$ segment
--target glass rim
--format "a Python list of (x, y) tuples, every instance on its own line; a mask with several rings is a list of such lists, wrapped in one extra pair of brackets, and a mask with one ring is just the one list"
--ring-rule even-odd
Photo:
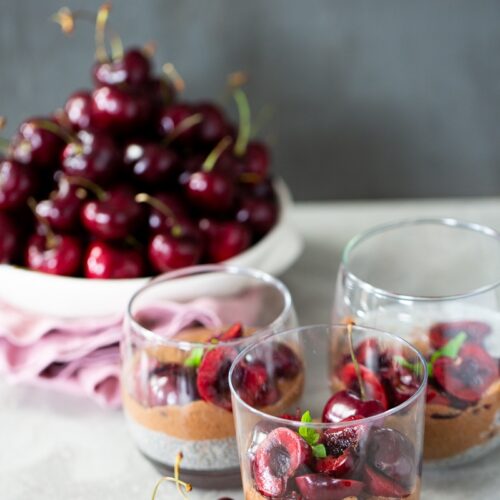
[[(372, 333), (381, 334), (394, 340), (407, 347), (417, 355), (417, 357), (423, 368), (423, 376), (418, 388), (412, 396), (402, 403), (381, 413), (367, 417), (345, 422), (330, 423), (320, 422), (310, 422), (306, 423), (298, 421), (293, 421), (269, 414), (252, 406), (244, 401), (238, 393), (233, 384), (233, 375), (235, 368), (244, 357), (253, 349), (267, 342), (275, 340), (282, 336), (286, 336), (295, 333), (299, 333), (305, 330), (321, 330), (322, 333), (338, 328), (347, 329), (347, 324), (315, 324), (294, 328), (262, 338), (255, 342), (249, 345), (239, 353), (232, 363), (228, 376), (230, 389), (232, 396), (236, 399), (237, 403), (255, 415), (263, 419), (288, 427), (292, 426), (297, 428), (303, 426), (319, 430), (350, 427), (359, 425), (368, 424), (390, 416), (400, 412), (417, 400), (425, 389), (428, 379), (427, 364), (422, 354), (411, 344), (401, 337), (386, 331), (371, 327), (353, 325), (353, 332), (357, 330), (366, 333)], [(235, 409), (233, 405), (233, 414)]]
[(196, 348), (214, 347), (212, 342), (198, 342), (165, 338), (152, 330), (141, 325), (133, 316), (132, 309), (135, 301), (145, 292), (172, 279), (215, 273), (219, 273), (236, 276), (245, 276), (272, 286), (280, 292), (283, 298), (283, 308), (277, 317), (268, 325), (256, 329), (252, 335), (232, 340), (218, 342), (217, 346), (229, 346), (234, 347), (247, 342), (260, 332), (269, 332), (285, 320), (292, 310), (293, 304), (291, 293), (283, 282), (266, 272), (254, 268), (225, 264), (206, 264), (186, 267), (168, 272), (152, 278), (132, 295), (127, 305), (125, 319), (128, 327), (132, 328), (136, 334), (140, 335), (148, 341), (158, 344), (185, 350), (190, 350)]
[(415, 302), (440, 302), (464, 299), (485, 293), (494, 289), (500, 287), (500, 279), (488, 284), (473, 289), (463, 293), (435, 296), (403, 294), (394, 293), (379, 287), (377, 287), (358, 277), (349, 267), (349, 259), (352, 252), (361, 244), (373, 237), (388, 231), (414, 225), (433, 225), (465, 230), (496, 240), (500, 243), (500, 233), (489, 226), (477, 223), (449, 217), (429, 217), (423, 218), (417, 217), (415, 218), (407, 218), (377, 225), (359, 233), (350, 239), (342, 251), (341, 264), (347, 275), (362, 289), (373, 295), (380, 297), (384, 297), (396, 300), (405, 300)]

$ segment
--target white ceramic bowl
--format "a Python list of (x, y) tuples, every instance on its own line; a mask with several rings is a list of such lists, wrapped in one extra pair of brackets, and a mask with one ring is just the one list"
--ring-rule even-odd
[[(67, 318), (110, 315), (123, 312), (130, 297), (151, 278), (145, 278), (114, 280), (97, 280), (50, 275), (8, 265), (0, 265), (0, 299), (28, 311)], [(260, 241), (246, 251), (226, 262), (236, 265), (256, 268), (277, 275), (288, 269), (301, 253), (303, 246), (302, 240), (290, 221), (290, 209), (292, 201), (289, 191), (283, 181), (277, 181), (275, 187), (278, 194), (280, 206), (280, 217), (275, 227)]]

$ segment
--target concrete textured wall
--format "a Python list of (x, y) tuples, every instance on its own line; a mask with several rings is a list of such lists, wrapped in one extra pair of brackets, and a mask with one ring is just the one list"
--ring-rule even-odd
[[(172, 60), (188, 83), (187, 97), (221, 96), (226, 74), (237, 69), (247, 69), (253, 77), (247, 89), (256, 108), (269, 103), (275, 108), (275, 119), (267, 129), (275, 141), (275, 170), (286, 178), (298, 199), (317, 199), (444, 196), (455, 195), (496, 195), (500, 190), (500, 2), (481, 0), (344, 0), (247, 0), (114, 0), (111, 22), (127, 43), (141, 43), (152, 39), (158, 42), (157, 62)], [(88, 86), (93, 50), (92, 26), (81, 24), (73, 37), (67, 40), (47, 18), (62, 5), (95, 9), (99, 1), (0, 0), (0, 112), (10, 119), (8, 134), (24, 116), (48, 111), (61, 104), (74, 88)]]

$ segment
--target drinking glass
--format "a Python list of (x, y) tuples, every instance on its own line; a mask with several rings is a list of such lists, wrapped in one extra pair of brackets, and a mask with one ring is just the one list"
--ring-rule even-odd
[(353, 238), (345, 248), (338, 274), (333, 316), (337, 322), (351, 318), (358, 324), (380, 328), (402, 336), (418, 347), (428, 361), (429, 375), (425, 421), (425, 460), (435, 465), (455, 465), (470, 462), (500, 445), (500, 235), (493, 229), (473, 223), (445, 218), (405, 220), (374, 228)]
[(154, 279), (131, 298), (126, 314), (124, 339), (122, 343), (122, 389), (124, 412), (132, 435), (140, 451), (164, 473), (172, 474), (178, 452), (183, 453), (182, 474), (187, 481), (202, 487), (219, 487), (232, 486), (239, 483), (238, 459), (228, 380), (228, 374), (231, 363), (241, 349), (260, 336), (296, 326), (296, 316), (289, 291), (281, 281), (261, 271), (226, 265), (202, 265), (171, 272)]
[[(346, 325), (316, 325), (294, 329), (263, 338), (244, 349), (234, 361), (229, 376), (237, 434), (244, 494), (245, 500), (268, 499), (334, 500), (348, 498), (378, 499), (383, 498), (402, 498), (417, 500), (420, 496), (420, 480), (423, 440), (423, 415), (425, 403), (426, 363), (420, 353), (403, 339), (382, 331), (358, 326), (352, 327), (350, 334)], [(258, 378), (261, 386), (274, 394), (273, 403), (263, 402), (254, 382)], [(358, 369), (361, 381), (354, 374)]]

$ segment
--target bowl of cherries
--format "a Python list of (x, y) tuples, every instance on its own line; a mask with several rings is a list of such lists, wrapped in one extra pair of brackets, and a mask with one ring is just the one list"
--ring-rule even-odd
[[(93, 89), (74, 91), (60, 109), (51, 114), (26, 119), (8, 142), (0, 159), (0, 299), (29, 310), (72, 317), (110, 314), (122, 310), (130, 296), (151, 277), (164, 272), (196, 264), (229, 261), (239, 265), (255, 267), (276, 274), (285, 270), (300, 255), (301, 241), (289, 221), (290, 196), (285, 184), (270, 173), (270, 151), (264, 142), (250, 137), (250, 110), (246, 95), (239, 86), (232, 90), (240, 121), (233, 123), (222, 107), (208, 100), (193, 102), (182, 99), (175, 81), (154, 73), (151, 52), (142, 48), (116, 49), (109, 56), (103, 43), (98, 44), (95, 63), (92, 68)], [(104, 5), (97, 15), (97, 40), (103, 40), (103, 13), (110, 5)], [(59, 20), (63, 27), (74, 20), (69, 10)]]

